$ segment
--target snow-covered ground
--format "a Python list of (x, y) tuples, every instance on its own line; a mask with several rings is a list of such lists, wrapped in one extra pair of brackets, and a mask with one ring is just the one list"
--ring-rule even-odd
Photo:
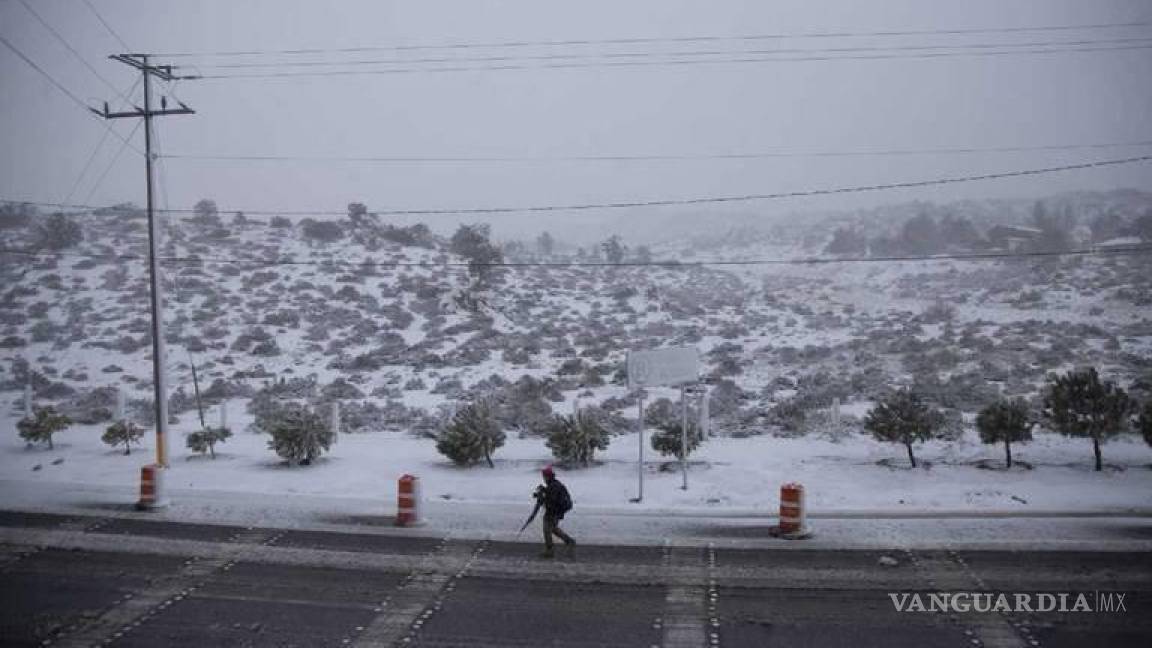
[[(909, 468), (903, 446), (880, 443), (854, 432), (836, 441), (812, 436), (796, 439), (765, 437), (708, 439), (692, 457), (688, 490), (683, 490), (676, 464), (645, 447), (644, 503), (628, 503), (637, 493), (637, 435), (618, 435), (592, 468), (559, 471), (579, 507), (691, 513), (768, 514), (777, 506), (779, 485), (796, 480), (805, 486), (811, 511), (899, 511), (926, 513), (948, 511), (1094, 511), (1149, 507), (1152, 502), (1152, 449), (1134, 439), (1122, 439), (1104, 446), (1105, 471), (1093, 472), (1090, 442), (1045, 434), (1014, 450), (1014, 458), (1029, 465), (1003, 471), (1003, 447), (981, 445), (972, 433), (956, 442), (933, 442), (916, 447), (918, 469)], [(385, 432), (341, 435), (328, 454), (311, 466), (285, 466), (267, 447), (268, 436), (244, 431), (247, 417), (230, 415), (239, 431), (220, 447), (215, 460), (185, 450), (180, 425), (173, 433), (169, 487), (191, 491), (224, 491), (233, 502), (254, 494), (285, 497), (308, 496), (374, 499), (389, 507), (395, 500), (397, 478), (407, 472), (420, 476), (426, 500), (457, 504), (525, 504), (538, 478), (538, 470), (552, 461), (543, 439), (510, 437), (495, 455), (495, 466), (455, 467), (435, 451), (434, 441), (402, 433)], [(75, 426), (57, 435), (55, 450), (26, 446), (12, 433), (0, 448), (0, 479), (26, 482), (44, 490), (90, 486), (118, 490), (117, 501), (132, 502), (138, 483), (140, 466), (154, 461), (152, 436), (129, 456), (100, 442), (101, 426)], [(15, 418), (5, 418), (4, 429), (13, 430)], [(10, 503), (0, 493), (0, 507)]]

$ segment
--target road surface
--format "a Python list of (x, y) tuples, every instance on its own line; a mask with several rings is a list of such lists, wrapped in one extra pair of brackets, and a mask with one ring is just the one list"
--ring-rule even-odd
[[(0, 511), (0, 643), (6, 646), (614, 646), (959, 646), (1152, 646), (1152, 554), (1141, 551), (1025, 551), (900, 548), (832, 549), (782, 543), (780, 549), (656, 542), (646, 545), (583, 545), (552, 560), (537, 557), (537, 544), (369, 529), (362, 533), (182, 523), (127, 517)], [(1123, 593), (1122, 609), (1106, 612), (1030, 612), (984, 613), (898, 612), (889, 595), (941, 591), (981, 593), (1086, 593), (1099, 602), (1101, 593)]]

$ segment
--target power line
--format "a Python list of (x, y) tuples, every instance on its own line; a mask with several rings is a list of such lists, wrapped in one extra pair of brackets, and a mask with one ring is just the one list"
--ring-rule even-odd
[(1037, 47), (1064, 47), (1115, 44), (1149, 43), (1152, 39), (1148, 37), (1012, 43), (976, 43), (890, 46), (860, 46), (829, 48), (789, 48), (746, 50), (707, 50), (623, 52), (527, 54), (474, 57), (464, 57), (365, 59), (338, 61), (289, 61), (232, 63), (198, 66), (198, 69), (244, 69), (296, 67), (330, 67), (372, 65), (398, 65), (455, 63), (524, 61), (529, 60), (602, 59), (673, 57), (725, 56), (738, 55), (773, 56), (782, 54), (851, 53), (863, 52), (1003, 49)]
[(1152, 146), (1152, 139), (1128, 142), (1121, 142), (985, 147), (951, 147), (861, 150), (771, 151), (705, 154), (647, 154), (532, 156), (331, 156), (166, 154), (160, 157), (169, 160), (274, 162), (285, 161), (359, 163), (532, 163), (562, 161), (599, 161), (616, 162), (649, 161), (740, 160), (769, 158), (901, 156), (916, 155), (1004, 153), (1097, 149)]
[[(64, 203), (68, 203), (79, 188), (83, 180), (87, 175), (89, 169), (112, 131), (110, 128), (105, 130), (102, 136), (88, 158), (73, 186), (63, 201)], [(135, 89), (140, 80), (137, 80), (125, 94), (130, 96)], [(116, 155), (117, 159), (124, 149), (123, 145)], [(131, 134), (127, 139), (131, 141)]]
[[(1110, 256), (1152, 253), (1152, 245), (1130, 245), (1132, 246), (1054, 251), (962, 253), (934, 255), (907, 255), (762, 259), (719, 259), (692, 261), (681, 260), (613, 263), (572, 261), (556, 262), (499, 262), (491, 263), (447, 262), (358, 261), (330, 260), (323, 261), (283, 259), (270, 260), (190, 256), (158, 257), (159, 261), (168, 264), (202, 265), (211, 263), (257, 267), (300, 266), (418, 268), (464, 268), (480, 266), (498, 268), (639, 268), (689, 269), (710, 266), (826, 265), (831, 264), (925, 262), (936, 261), (973, 261), (1081, 256)], [(33, 251), (10, 248), (0, 248), (0, 254), (34, 257), (39, 256), (67, 257), (116, 261), (142, 261), (148, 258), (143, 255), (126, 255)]]
[(1148, 27), (1152, 22), (1138, 21), (1136, 22), (1043, 26), (913, 30), (801, 32), (736, 35), (707, 35), (676, 37), (646, 37), (541, 41), (507, 41), (484, 43), (462, 43), (372, 46), (337, 48), (312, 48), (162, 53), (158, 56), (171, 57), (208, 57), (319, 54), (367, 52), (537, 47), (600, 45), (625, 45), (665, 43), (744, 41), (788, 39), (864, 37), (902, 37), (928, 35), (958, 35), (1023, 33)]
[(92, 3), (88, 0), (84, 0), (85, 4), (107, 31), (110, 34), (119, 42), (125, 52), (129, 52), (132, 50), (119, 35), (102, 16)]
[(127, 102), (131, 101), (122, 94), (118, 88), (102, 75), (54, 28), (37, 12), (28, 3), (26, 0), (18, 0), (32, 16), (59, 42), (99, 80), (105, 84), (113, 93), (118, 95)]
[[(554, 205), (376, 210), (372, 213), (383, 216), (414, 215), (487, 214), (593, 210), (746, 202), (912, 188), (1041, 175), (1045, 174), (1148, 162), (1152, 160), (1152, 154), (1127, 158), (1103, 160), (1059, 166), (901, 182), (758, 194), (671, 199)], [(226, 208), (219, 211), (241, 211), (250, 215), (283, 216), (297, 216), (346, 215), (347, 211), (299, 210), (267, 210)], [(2, 201), (49, 207), (90, 211), (99, 208), (91, 205), (54, 203), (5, 199)], [(166, 213), (194, 213), (194, 209), (167, 209)]]
[(138, 122), (133, 128), (128, 137), (110, 161), (99, 178), (89, 191), (85, 199), (85, 203), (89, 201), (95, 193), (102, 185), (105, 179), (124, 152), (130, 145), (131, 140), (139, 129), (142, 122)]
[[(80, 107), (82, 108), (85, 114), (95, 118), (89, 107), (66, 87), (59, 82), (17, 48), (9, 41), (0, 34), (0, 44), (4, 45), (28, 65), (46, 79), (58, 90), (69, 98)], [(102, 120), (97, 119), (102, 126), (127, 145), (129, 141)], [(134, 151), (142, 155), (144, 154), (133, 146)]]
[(189, 78), (210, 80), (311, 77), (320, 78), (329, 77), (426, 73), (445, 73), (547, 69), (613, 68), (634, 67), (668, 67), (698, 65), (853, 61), (866, 61), (908, 59), (938, 59), (960, 57), (983, 57), (1112, 52), (1152, 49), (1152, 45), (1121, 45), (1112, 46), (1069, 48), (1046, 48), (1005, 51), (938, 52), (903, 54), (887, 54), (840, 56), (726, 58), (656, 61), (620, 61), (560, 63), (548, 63), (525, 65), (514, 64), (485, 66), (416, 67), (412, 68), (341, 70), (318, 72), (304, 71), (201, 75)]

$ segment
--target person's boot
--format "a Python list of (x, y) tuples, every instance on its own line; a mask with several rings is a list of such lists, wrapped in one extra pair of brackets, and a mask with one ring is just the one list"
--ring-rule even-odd
[(565, 542), (567, 555), (570, 557), (573, 557), (575, 553), (576, 541), (570, 538)]
[(552, 548), (547, 548), (538, 555), (542, 558), (547, 558), (549, 559), (554, 558), (554, 552)]

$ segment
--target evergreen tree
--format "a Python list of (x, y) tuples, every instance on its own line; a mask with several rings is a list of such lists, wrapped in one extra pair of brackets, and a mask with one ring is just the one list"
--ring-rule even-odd
[(558, 461), (567, 465), (580, 465), (587, 467), (590, 463), (596, 450), (607, 450), (610, 434), (592, 410), (585, 409), (572, 416), (555, 415), (550, 422), (548, 439), (546, 444)]
[(1152, 400), (1148, 400), (1145, 404), (1136, 421), (1137, 428), (1145, 441), (1148, 445), (1152, 446)]
[(232, 433), (230, 429), (226, 427), (207, 427), (201, 430), (189, 433), (186, 438), (186, 444), (189, 449), (202, 454), (206, 453), (210, 453), (211, 458), (215, 459), (215, 455), (214, 448), (217, 443), (221, 443), (231, 437)]
[(125, 447), (124, 455), (130, 455), (130, 447), (132, 443), (139, 443), (143, 436), (144, 432), (143, 428), (131, 421), (123, 420), (114, 423), (108, 427), (102, 437), (102, 441), (108, 445), (115, 447), (121, 444)]
[(601, 244), (601, 248), (604, 252), (607, 262), (613, 264), (619, 264), (623, 262), (626, 254), (626, 249), (618, 235), (613, 235)]
[(1027, 402), (1022, 399), (1000, 400), (985, 407), (977, 416), (976, 423), (982, 442), (988, 444), (1003, 443), (1005, 449), (1006, 465), (1009, 469), (1012, 465), (1011, 443), (1024, 443), (1031, 440), (1033, 423), (1030, 418)]
[(258, 428), (268, 432), (272, 437), (268, 443), (268, 447), (281, 457), (290, 462), (296, 462), (301, 465), (310, 465), (312, 461), (329, 449), (335, 436), (332, 430), (318, 413), (306, 406), (297, 403), (289, 402), (263, 415), (263, 419), (258, 421)]
[(463, 257), (468, 261), (470, 274), (480, 280), (484, 280), (491, 276), (494, 264), (503, 263), (503, 254), (490, 240), (490, 227), (485, 224), (474, 224), (472, 225), (461, 225), (451, 239), (450, 248), (452, 252)]
[(458, 465), (467, 466), (472, 465), (484, 459), (490, 468), (495, 468), (491, 457), (493, 452), (504, 444), (505, 436), (490, 406), (483, 402), (476, 402), (460, 408), (437, 437), (436, 447), (438, 451)]
[(1050, 375), (1043, 400), (1042, 414), (1050, 428), (1066, 436), (1092, 439), (1095, 458), (1095, 470), (1102, 470), (1101, 444), (1122, 431), (1131, 407), (1131, 402), (1126, 392), (1111, 381), (1101, 381), (1095, 368), (1091, 367), (1080, 371), (1074, 370), (1062, 375)]
[(907, 389), (901, 389), (876, 405), (865, 417), (865, 429), (872, 433), (877, 440), (904, 444), (912, 467), (917, 467), (912, 447), (913, 443), (927, 441), (934, 438), (943, 423), (943, 417), (939, 411), (923, 402), (919, 395)]
[(555, 246), (555, 239), (549, 232), (545, 231), (538, 236), (536, 241), (539, 251), (545, 256), (550, 256), (554, 250)]
[(72, 422), (70, 418), (62, 414), (58, 414), (53, 406), (34, 406), (32, 415), (22, 419), (17, 423), (18, 435), (29, 444), (43, 442), (47, 442), (49, 449), (54, 449), (53, 435), (57, 432), (67, 428)]

